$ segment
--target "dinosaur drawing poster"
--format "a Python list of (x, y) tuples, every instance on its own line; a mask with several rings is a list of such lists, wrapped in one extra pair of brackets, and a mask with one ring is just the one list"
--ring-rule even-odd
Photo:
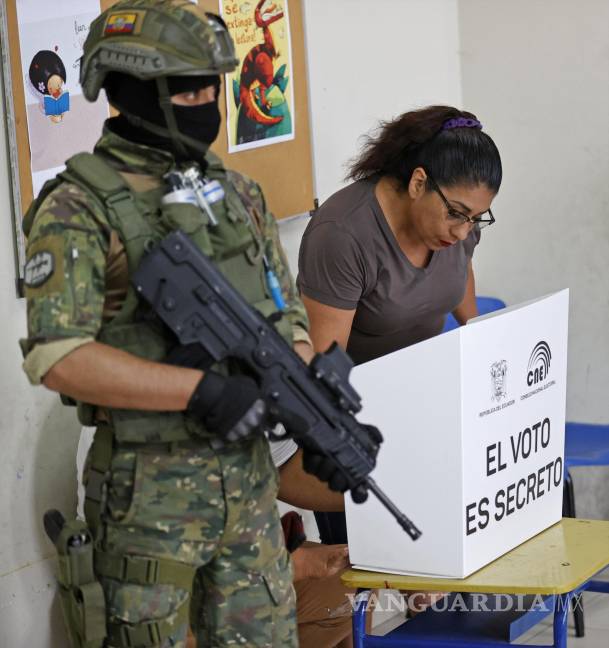
[(99, 14), (99, 0), (55, 0), (46, 4), (40, 0), (19, 0), (17, 6), (19, 37), (31, 162), (33, 193), (37, 194), (43, 183), (62, 169), (66, 159), (82, 150), (91, 150), (108, 114), (108, 103), (103, 98), (92, 104), (84, 99), (79, 82), (79, 60), (91, 20)]
[(294, 139), (295, 131), (291, 43), (287, 0), (220, 0), (221, 13), (233, 38), (240, 63), (233, 73), (226, 75), (228, 151), (232, 153)]

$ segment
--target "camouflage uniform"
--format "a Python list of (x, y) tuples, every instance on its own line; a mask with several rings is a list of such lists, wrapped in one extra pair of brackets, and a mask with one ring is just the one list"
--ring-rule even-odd
[[(39, 384), (51, 367), (80, 346), (95, 340), (152, 361), (163, 361), (175, 341), (161, 325), (141, 316), (129, 278), (147, 248), (178, 227), (184, 229), (250, 302), (267, 314), (274, 310), (262, 259), (264, 251), (279, 278), (287, 305), (279, 329), (287, 341), (308, 340), (306, 314), (297, 296), (279, 241), (275, 220), (267, 210), (260, 188), (248, 178), (226, 170), (201, 142), (179, 131), (171, 105), (168, 79), (178, 76), (218, 75), (235, 69), (234, 47), (223, 25), (186, 0), (122, 0), (91, 23), (81, 63), (81, 83), (85, 97), (93, 102), (111, 71), (155, 84), (167, 128), (160, 128), (119, 107), (122, 115), (143, 128), (206, 156), (206, 175), (221, 182), (226, 198), (213, 206), (218, 225), (206, 228), (201, 212), (192, 205), (162, 205), (162, 176), (176, 164), (168, 151), (132, 143), (106, 128), (92, 155), (80, 154), (67, 162), (67, 170), (45, 186), (24, 220), (28, 243), (25, 283), (28, 303), (28, 338), (22, 341), (24, 368), (32, 384)], [(95, 572), (103, 586), (106, 609), (106, 639), (100, 636), (80, 631), (87, 624), (80, 595), (69, 601), (68, 625), (74, 645), (90, 648), (184, 647), (189, 618), (201, 646), (293, 646), (297, 645), (292, 575), (275, 504), (278, 482), (265, 437), (259, 436), (235, 443), (222, 443), (188, 412), (138, 412), (78, 403), (81, 422), (98, 426), (85, 473), (87, 522), (94, 537)], [(60, 552), (60, 583), (70, 578)], [(216, 372), (232, 373), (230, 363), (213, 366)]]
[[(208, 435), (203, 431), (170, 443), (155, 443), (154, 434), (142, 444), (115, 438), (99, 519), (87, 519), (95, 530), (98, 555), (127, 556), (142, 559), (181, 566), (187, 577), (174, 584), (138, 575), (103, 577), (108, 617), (108, 646), (184, 646), (191, 599), (198, 603), (190, 609), (191, 622), (200, 646), (297, 646), (292, 575), (276, 509), (277, 476), (265, 438), (257, 438), (213, 449)], [(128, 269), (124, 247), (100, 203), (82, 187), (64, 180), (47, 195), (37, 211), (28, 238), (28, 339), (21, 342), (25, 355), (24, 370), (35, 385), (57, 361), (82, 344), (100, 339), (122, 309), (128, 293)], [(284, 333), (288, 340), (308, 340), (306, 314), (297, 296), (279, 241), (275, 219), (266, 209), (260, 189), (252, 180), (224, 169), (219, 159), (209, 152), (207, 176), (220, 180), (226, 192), (225, 209), (219, 209), (219, 230), (227, 234), (246, 218), (255, 222), (236, 267), (216, 259), (238, 289), (244, 281), (243, 268), (250, 267), (250, 273), (263, 273), (260, 252), (264, 248), (280, 280), (287, 303)], [(169, 224), (160, 225), (154, 208), (163, 192), (161, 177), (174, 163), (170, 153), (128, 142), (106, 129), (94, 153), (115, 168), (149, 207), (146, 217), (155, 223), (160, 238)], [(112, 430), (112, 414), (99, 407), (93, 411), (99, 425), (94, 448), (100, 432)], [(138, 633), (125, 640), (124, 628)]]

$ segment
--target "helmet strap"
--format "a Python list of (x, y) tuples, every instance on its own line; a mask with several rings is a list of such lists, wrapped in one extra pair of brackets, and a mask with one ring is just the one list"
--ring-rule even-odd
[(156, 77), (156, 83), (159, 99), (159, 103), (164, 115), (170, 137), (180, 155), (186, 157), (187, 151), (178, 128), (171, 101), (171, 97), (166, 76)]

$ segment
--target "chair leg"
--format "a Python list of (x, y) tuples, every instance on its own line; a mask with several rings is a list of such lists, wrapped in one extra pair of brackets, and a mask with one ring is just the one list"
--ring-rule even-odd
[[(573, 481), (569, 471), (566, 471), (564, 482), (563, 495), (563, 516), (572, 518), (576, 517), (574, 488)], [(583, 637), (585, 634), (585, 628), (583, 604), (583, 594), (579, 594), (571, 599), (571, 606), (573, 613), (576, 637)]]
[(583, 606), (583, 592), (571, 598), (571, 604), (575, 627), (575, 633), (578, 638), (584, 637), (585, 633), (584, 613)]
[(557, 596), (554, 603), (555, 607), (554, 613), (553, 632), (554, 643), (553, 644), (554, 648), (567, 648), (567, 619), (572, 593), (565, 593)]
[(365, 648), (366, 628), (366, 612), (371, 591), (363, 589), (358, 589), (357, 596), (354, 603), (356, 603), (352, 618), (353, 644), (354, 648)]
[(574, 489), (573, 482), (569, 471), (566, 471), (564, 476), (563, 497), (563, 517), (576, 518)]
[(319, 512), (315, 511), (314, 514), (320, 535), (320, 539), (323, 544), (344, 544), (348, 543), (346, 525), (346, 517), (344, 512)]

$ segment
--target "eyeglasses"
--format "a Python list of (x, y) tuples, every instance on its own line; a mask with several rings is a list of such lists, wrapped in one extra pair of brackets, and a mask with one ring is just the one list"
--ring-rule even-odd
[(480, 230), (494, 223), (495, 219), (490, 208), (485, 212), (479, 216), (471, 218), (455, 209), (452, 207), (429, 172), (426, 172), (432, 188), (440, 197), (446, 206), (449, 220), (454, 221), (455, 224), (462, 224), (467, 223), (472, 227), (478, 230)]

